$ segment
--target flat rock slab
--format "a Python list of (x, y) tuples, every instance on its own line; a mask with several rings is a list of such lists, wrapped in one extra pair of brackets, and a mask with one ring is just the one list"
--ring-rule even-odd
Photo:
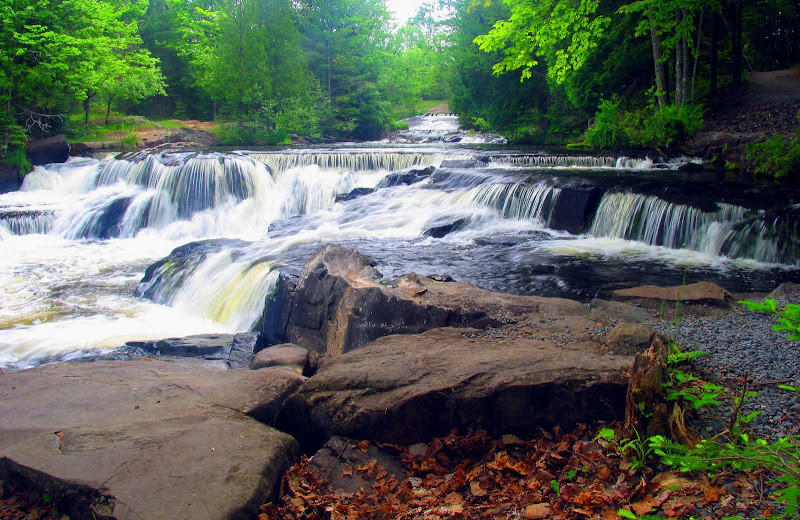
[(259, 505), (270, 498), (286, 469), (298, 457), (297, 441), (245, 414), (271, 416), (285, 397), (299, 386), (303, 378), (288, 368), (269, 368), (261, 370), (214, 370), (196, 363), (171, 362), (146, 358), (130, 361), (103, 361), (91, 363), (64, 363), (4, 375), (0, 380), (0, 479), (21, 478), (52, 495), (59, 508), (73, 519), (89, 518), (148, 519), (178, 518), (205, 519), (240, 518), (255, 514)]
[(153, 341), (135, 341), (129, 342), (119, 350), (106, 356), (115, 359), (124, 359), (144, 356), (157, 357), (194, 358), (209, 361), (216, 361), (229, 368), (245, 368), (249, 366), (258, 337), (255, 333), (240, 333), (236, 334), (213, 334), (197, 335), (180, 338), (170, 338)]
[(609, 355), (601, 337), (584, 330), (562, 331), (518, 328), (490, 332), (471, 329), (436, 329), (417, 335), (388, 336), (334, 359), (308, 380), (282, 411), (278, 424), (306, 443), (322, 442), (335, 435), (408, 444), (448, 433), (452, 428), (481, 429), (497, 434), (530, 432), (537, 427), (568, 426), (596, 419), (620, 419), (623, 415), (627, 382), (626, 371), (632, 365), (633, 357)]
[(720, 286), (710, 282), (699, 282), (686, 285), (667, 287), (663, 287), (651, 285), (618, 290), (613, 293), (614, 299), (618, 301), (625, 301), (637, 299), (645, 299), (694, 304), (712, 304), (724, 307), (730, 306), (736, 299), (729, 292)]

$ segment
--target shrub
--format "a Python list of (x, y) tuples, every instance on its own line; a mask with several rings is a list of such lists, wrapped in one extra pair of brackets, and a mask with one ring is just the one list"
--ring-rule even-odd
[(604, 148), (624, 146), (647, 148), (672, 147), (702, 128), (703, 107), (698, 105), (684, 105), (680, 107), (668, 106), (654, 113), (647, 108), (630, 112), (621, 112), (617, 101), (605, 100), (600, 104), (593, 123), (584, 134), (584, 144), (594, 148)]
[(21, 177), (32, 171), (33, 167), (25, 153), (23, 145), (15, 144), (9, 146), (4, 155), (0, 157), (0, 161), (17, 169)]
[(747, 144), (745, 154), (748, 165), (757, 176), (771, 177), (778, 180), (800, 179), (800, 129), (792, 139), (787, 139), (780, 135), (775, 135), (764, 142)]

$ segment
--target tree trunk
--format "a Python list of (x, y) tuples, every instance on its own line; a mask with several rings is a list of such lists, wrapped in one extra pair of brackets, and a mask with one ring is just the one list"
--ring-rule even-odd
[(649, 16), (651, 27), (651, 35), (655, 74), (658, 104), (661, 110), (669, 104), (669, 96), (667, 90), (665, 69), (662, 62), (663, 52), (661, 36), (658, 32), (658, 28), (655, 23), (655, 17), (651, 12)]
[(332, 73), (331, 68), (331, 48), (330, 41), (329, 38), (326, 42), (327, 71), (327, 87), (328, 101), (330, 102), (332, 98), (331, 87), (331, 77)]
[(712, 19), (712, 30), (710, 56), (710, 93), (711, 97), (715, 97), (718, 93), (718, 56), (720, 32), (720, 14), (714, 11)]
[[(684, 60), (685, 55), (684, 51), (685, 37), (679, 33), (675, 50), (675, 97), (674, 101), (676, 107), (680, 107), (684, 101), (683, 82)], [(679, 27), (683, 18), (683, 12), (679, 9), (676, 13), (676, 23)]]
[[(689, 44), (690, 34), (685, 33), (682, 37), (682, 45), (681, 49), (683, 54), (682, 61), (682, 84), (681, 88), (682, 94), (682, 101), (681, 106), (687, 102), (689, 95), (689, 77), (690, 55)], [(687, 11), (683, 9), (682, 16), (684, 21), (688, 15)]]
[(741, 0), (734, 0), (732, 6), (732, 40), (733, 44), (732, 53), (732, 83), (739, 86), (742, 82), (742, 51), (742, 4)]
[(84, 126), (88, 128), (89, 124), (90, 114), (90, 97), (88, 91), (87, 93), (87, 97), (84, 99), (83, 104), (84, 112), (85, 116), (84, 121)]
[(107, 110), (105, 118), (105, 125), (107, 126), (109, 123), (109, 119), (111, 108), (112, 101), (113, 97), (112, 95), (109, 95), (107, 105)]
[(701, 48), (702, 40), (703, 25), (704, 9), (701, 9), (698, 26), (698, 31), (697, 42), (694, 48), (694, 62), (692, 74), (690, 100), (693, 105), (695, 101), (695, 97), (696, 79), (699, 60)]

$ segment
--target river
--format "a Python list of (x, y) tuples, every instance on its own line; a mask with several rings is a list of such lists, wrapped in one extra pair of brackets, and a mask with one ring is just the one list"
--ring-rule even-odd
[[(656, 283), (661, 285), (710, 280), (734, 291), (769, 291), (783, 281), (800, 281), (800, 241), (798, 235), (799, 193), (787, 188), (759, 187), (718, 178), (692, 159), (573, 154), (547, 150), (515, 150), (506, 146), (480, 144), (489, 138), (456, 132), (454, 118), (437, 116), (417, 119), (403, 141), (416, 132), (418, 142), (385, 142), (259, 151), (135, 154), (123, 157), (71, 158), (67, 163), (35, 168), (18, 192), (0, 195), (0, 367), (16, 369), (83, 356), (132, 341), (206, 333), (247, 331), (256, 326), (279, 270), (297, 274), (307, 258), (325, 241), (348, 245), (375, 259), (386, 280), (407, 272), (446, 275), (497, 291), (575, 298), (586, 302), (617, 287)], [(183, 245), (176, 255), (152, 269), (150, 281), (140, 284), (146, 269)]]

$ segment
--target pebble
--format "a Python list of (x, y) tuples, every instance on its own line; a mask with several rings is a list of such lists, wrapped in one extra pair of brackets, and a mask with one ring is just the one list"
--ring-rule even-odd
[[(694, 358), (693, 363), (697, 373), (705, 379), (718, 383), (736, 392), (741, 390), (741, 379), (745, 373), (756, 383), (790, 380), (789, 385), (800, 386), (800, 342), (789, 340), (784, 332), (776, 332), (771, 329), (776, 322), (774, 316), (738, 308), (726, 316), (715, 318), (686, 318), (677, 326), (668, 322), (655, 322), (650, 325), (657, 330), (669, 335), (680, 344), (684, 351), (705, 350), (709, 355)], [(744, 404), (746, 410), (760, 409), (764, 411), (749, 424), (755, 436), (774, 440), (780, 437), (800, 433), (800, 394), (779, 389), (777, 383), (751, 387), (757, 394)], [(729, 418), (734, 403), (730, 400), (717, 407), (723, 418)], [(724, 424), (727, 420), (713, 420), (710, 424)]]

